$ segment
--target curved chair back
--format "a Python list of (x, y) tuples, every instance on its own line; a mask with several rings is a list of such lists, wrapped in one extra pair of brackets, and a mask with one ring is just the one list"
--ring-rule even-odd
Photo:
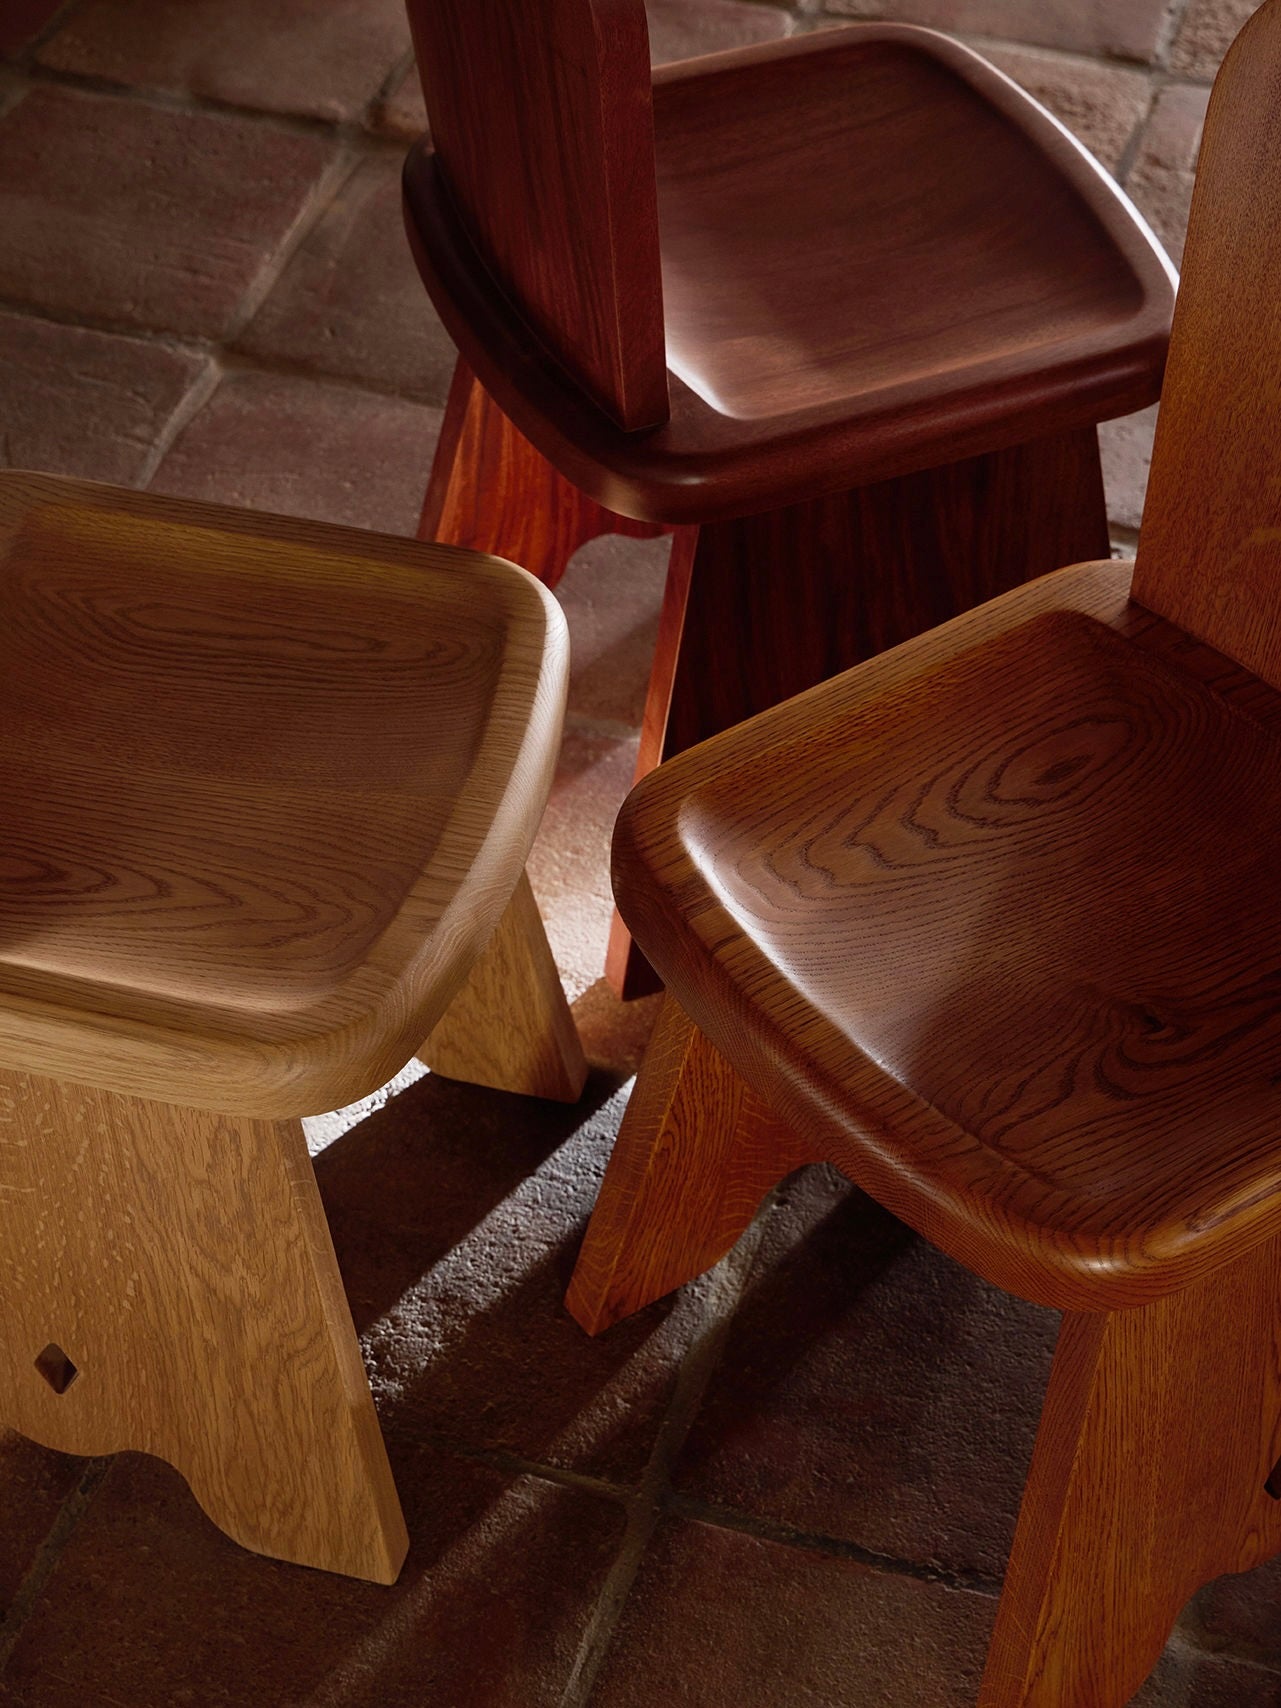
[(1220, 71), (1207, 116), (1133, 588), (1138, 601), (1281, 689), (1281, 0), (1268, 0), (1246, 25)]
[(457, 209), (486, 264), (531, 329), (581, 387), (626, 431), (652, 427), (668, 418), (648, 34), (643, 0), (407, 0), (436, 154)]

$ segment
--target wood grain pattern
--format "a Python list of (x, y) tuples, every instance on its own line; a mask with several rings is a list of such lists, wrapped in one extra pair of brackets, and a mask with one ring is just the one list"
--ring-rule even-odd
[(665, 532), (663, 526), (639, 523), (605, 510), (564, 479), (509, 421), (460, 358), (455, 370), (419, 528), (419, 538), (479, 551), (515, 562), (549, 587), (556, 587), (576, 549), (606, 532), (649, 539)]
[(1281, 308), (1276, 283), (1281, 267), (1281, 13), (1274, 5), (1262, 5), (1251, 17), (1221, 68), (1207, 113), (1168, 375), (1163, 395), (1134, 586), (1135, 598), (1281, 688), (1281, 466), (1274, 450), (1281, 395)]
[[(479, 258), (472, 212), (451, 198), (429, 143), (415, 148), (405, 166), (405, 213), (410, 242), (438, 311), (473, 371), (524, 436), (573, 484), (606, 509), (651, 522), (693, 524), (754, 513), (1093, 424), (1152, 402), (1159, 388), (1174, 287), (1168, 264), (1111, 181), (1046, 113), (976, 54), (929, 31), (867, 24), (663, 67), (654, 77), (655, 140), (671, 418), (645, 434), (620, 430), (539, 346), (519, 294), (499, 286)], [(488, 216), (509, 219), (511, 241), (531, 243), (526, 214), (496, 195)], [(575, 137), (571, 109), (561, 114), (565, 147), (594, 149), (591, 127)], [(576, 265), (595, 253), (597, 218), (581, 224)]]
[(418, 1053), (433, 1072), (495, 1089), (573, 1103), (580, 1097), (588, 1068), (566, 1001), (528, 879), (523, 875), (490, 941), (473, 966), (467, 980)]
[[(1281, 941), (1281, 701), (1270, 529), (1277, 493), (1261, 449), (1277, 418), (1275, 313), (1254, 270), (1250, 227), (1281, 195), (1281, 0), (1268, 0), (1225, 65), (1205, 140), (1175, 364), (1179, 390), (1148, 506), (1141, 571), (1106, 562), (1078, 565), (1006, 593), (678, 756), (643, 780), (626, 804), (615, 836), (615, 888), (623, 914), (691, 1020), (725, 1059), (798, 1139), (975, 1272), (1066, 1313), (982, 1692), (982, 1708), (1124, 1708), (1158, 1657), (1179, 1608), (1198, 1584), (1281, 1551), (1281, 1507), (1269, 1488), (1281, 1451), (1281, 995), (1275, 946)], [(643, 1275), (683, 1233), (603, 1205), (589, 1272)], [(628, 1132), (628, 1181), (661, 1162), (666, 1103), (689, 1105), (685, 1128), (715, 1130), (723, 1115), (698, 1103), (727, 1094), (692, 1071)], [(700, 1199), (719, 1154), (713, 1142), (691, 1167)]]
[[(0, 1081), (0, 1421), (50, 1447), (87, 1456), (133, 1449), (159, 1455), (180, 1470), (208, 1517), (243, 1546), (274, 1557), (389, 1584), (395, 1581), (408, 1541), (300, 1124), (226, 1118), (6, 1070)], [(66, 1354), (78, 1373), (61, 1394), (40, 1374), (35, 1360), (50, 1343)]]
[(477, 263), (488, 270), (548, 352), (624, 431), (647, 428), (667, 419), (667, 403), (647, 29), (643, 0), (542, 0), (513, 7), (508, 0), (409, 0), (408, 10), (432, 128), (432, 162), (477, 248)]
[[(1064, 562), (1096, 560), (1110, 549), (1096, 432), (1087, 429), (768, 513), (678, 533), (673, 548), (637, 763), (637, 781), (665, 759), (863, 660)], [(625, 999), (650, 993), (658, 982), (616, 915), (606, 975)], [(726, 645), (726, 612), (733, 612), (733, 646)]]
[(7, 839), (0, 874), (0, 1064), (229, 1112), (288, 1117), (338, 1107), (382, 1083), (409, 1058), (457, 991), (515, 887), (551, 781), (566, 686), (566, 644), (561, 614), (528, 576), (491, 559), (34, 476), (0, 475), (0, 710), (7, 734), (0, 761)]
[(726, 1254), (749, 1225), (765, 1195), (793, 1170), (818, 1159), (812, 1149), (789, 1133), (670, 998), (666, 998), (628, 1105), (566, 1300), (567, 1310), (593, 1335), (703, 1273)]
[(1133, 1305), (1188, 1282), (1268, 1236), (1281, 1216), (1281, 1182), (1275, 1156), (1281, 1028), (1264, 949), (1281, 932), (1281, 906), (1269, 877), (1281, 813), (1277, 735), (1236, 712), (1221, 688), (1199, 681), (1183, 650), (1167, 658), (1109, 627), (1160, 626), (1098, 596), (1110, 587), (1123, 599), (1128, 570), (1097, 564), (1041, 580), (757, 719), (654, 772), (625, 805), (615, 840), (615, 889), (625, 918), (691, 1015), (775, 1109), (880, 1201), (986, 1278), (1045, 1303), (1071, 1308)]
[(981, 1708), (1065, 1708), (1082, 1703), (1112, 1708), (1128, 1703), (1159, 1657), (1175, 1619), (1194, 1589), (1225, 1572), (1247, 1570), (1281, 1551), (1281, 1504), (1264, 1489), (1281, 1453), (1281, 1246), (1274, 1238), (1205, 1280), (1138, 1310), (1067, 1315), (1063, 1324), (979, 1703)]

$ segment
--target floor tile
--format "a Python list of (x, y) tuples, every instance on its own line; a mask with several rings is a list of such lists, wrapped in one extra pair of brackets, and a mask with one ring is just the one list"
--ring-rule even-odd
[(0, 58), (16, 55), (46, 28), (65, 4), (67, 0), (6, 0), (0, 11)]
[(363, 162), (306, 237), (237, 344), (240, 350), (270, 362), (285, 362), (440, 406), (445, 402), (456, 358), (455, 348), (432, 307), (408, 248), (401, 211), (399, 153), (388, 151)]
[(1184, 1618), (1197, 1639), (1210, 1648), (1233, 1647), (1281, 1672), (1281, 1560), (1275, 1560), (1246, 1573), (1225, 1575), (1198, 1592)]
[(1170, 57), (1171, 69), (1188, 76), (1212, 81), (1220, 63), (1238, 32), (1257, 8), (1261, 0), (1191, 0), (1175, 40)]
[(263, 110), (339, 120), (357, 116), (379, 91), (410, 43), (403, 0), (85, 0), (37, 54), (40, 62), (50, 68), (139, 87), (187, 94)]
[(1137, 414), (1101, 424), (1099, 429), (1100, 447), (1109, 517), (1114, 526), (1137, 530), (1140, 524), (1151, 462), (1157, 410), (1155, 405)]
[(771, 1217), (722, 1355), (672, 1478), (680, 1491), (717, 1507), (731, 1508), (892, 1557), (1000, 1580), (1013, 1534), (1057, 1330), (1057, 1317), (991, 1288), (913, 1236), (833, 1172), (808, 1169), (787, 1184)]
[(641, 723), (671, 547), (670, 536), (645, 541), (609, 535), (591, 541), (576, 553), (556, 590), (568, 621), (572, 647), (569, 709), (573, 716), (637, 728)]
[(207, 365), (204, 356), (162, 345), (0, 312), (0, 466), (29, 468), (128, 485), (138, 481), (175, 410)]
[(986, 56), (1045, 106), (1110, 170), (1115, 170), (1126, 147), (1147, 110), (1150, 94), (1150, 79), (1144, 72), (1125, 67), (1001, 45), (983, 49)]
[[(781, 37), (789, 33), (792, 21), (782, 9), (745, 0), (647, 0), (651, 64), (658, 64)], [(427, 130), (426, 110), (415, 66), (410, 66), (399, 76), (377, 113), (376, 121), (380, 129), (411, 140)]]
[(395, 1708), (556, 1708), (623, 1528), (623, 1512), (613, 1504), (529, 1478), (509, 1478), (476, 1464), (420, 1449), (392, 1454), (411, 1538), (411, 1551), (398, 1585), (391, 1589), (272, 1562), (239, 1549), (205, 1520), (178, 1474), (159, 1462), (130, 1454), (117, 1460), (77, 1529), (22, 1634), (0, 1682), (0, 1701), (24, 1708), (137, 1708), (162, 1704), (189, 1708)]
[(227, 374), (209, 401), (178, 437), (150, 486), (159, 492), (398, 534), (414, 534), (439, 426), (440, 412), (411, 402), (308, 379), (246, 370)]
[(562, 1300), (626, 1099), (617, 1076), (594, 1074), (581, 1104), (572, 1108), (480, 1090), (427, 1075), (319, 1154), (316, 1169), (355, 1319), (363, 1337), (388, 1438), (507, 1451), (523, 1459), (633, 1484), (649, 1460), (680, 1360), (702, 1320), (703, 1298), (699, 1288), (639, 1314), (608, 1335), (591, 1340), (567, 1315)]
[(652, 1708), (657, 1701), (697, 1708), (929, 1708), (975, 1701), (995, 1603), (985, 1596), (870, 1570), (861, 1564), (703, 1524), (670, 1521), (651, 1544), (622, 1615), (618, 1632), (590, 1701), (590, 1708)]
[(52, 1451), (0, 1427), (0, 1537), (0, 1624), (31, 1569), (64, 1504), (79, 1484), (88, 1461)]
[(609, 854), (614, 820), (633, 782), (637, 748), (635, 736), (601, 735), (572, 726), (567, 728), (549, 804), (529, 861), (529, 872), (566, 990), (572, 1002), (599, 979), (603, 969), (613, 907), (609, 876)]
[(1156, 54), (1167, 17), (1169, 0), (826, 0), (825, 11), (854, 17), (879, 18), (918, 24), (960, 34), (975, 34), (1071, 50), (1081, 53), (1149, 62)]
[(792, 24), (786, 12), (773, 6), (730, 0), (647, 0), (651, 62), (655, 65), (782, 37), (788, 34)]
[(1207, 90), (1185, 85), (1169, 85), (1161, 90), (1125, 183), (1127, 191), (1156, 232), (1176, 265), (1181, 261), (1193, 184), (1208, 96)]
[(320, 136), (294, 134), (263, 121), (176, 109), (52, 88), (35, 88), (0, 121), (0, 295), (17, 304), (116, 326), (215, 338), (230, 328), (248, 291), (306, 206), (330, 160), (331, 144)]

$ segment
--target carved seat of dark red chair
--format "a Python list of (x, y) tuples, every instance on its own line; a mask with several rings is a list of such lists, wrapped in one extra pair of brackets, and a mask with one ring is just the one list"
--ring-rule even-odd
[(614, 849), (620, 908), (670, 993), (616, 1145), (569, 1296), (576, 1317), (595, 1331), (695, 1275), (731, 1247), (768, 1189), (801, 1163), (831, 1162), (914, 1228), (989, 1281), (1065, 1313), (980, 1701), (984, 1708), (1124, 1708), (1155, 1662), (1184, 1601), (1205, 1580), (1281, 1550), (1281, 889), (1281, 479), (1276, 460), (1281, 352), (1281, 0), (1268, 0), (1226, 60), (1209, 110), (1138, 563), (1088, 562), (1016, 589), (676, 758), (641, 783), (623, 810)]
[[(977, 54), (929, 30), (881, 25), (848, 28), (650, 69), (642, 0), (409, 0), (433, 133), (412, 151), (405, 172), (406, 222), (420, 271), (461, 356), (424, 512), (423, 535), (510, 556), (553, 584), (576, 546), (597, 533), (677, 531), (638, 769), (1037, 573), (1108, 550), (1095, 423), (1150, 404), (1159, 390), (1173, 292), (1169, 266), (1121, 193), (1055, 121)], [(612, 977), (623, 982), (625, 937), (611, 954)]]

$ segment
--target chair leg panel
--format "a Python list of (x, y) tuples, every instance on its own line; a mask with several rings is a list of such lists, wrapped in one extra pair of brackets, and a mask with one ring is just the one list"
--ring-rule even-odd
[(1124, 1708), (1155, 1665), (1181, 1608), (1200, 1585), (1225, 1572), (1246, 1570), (1281, 1550), (1281, 1504), (1265, 1490), (1281, 1450), (1281, 1243), (1274, 1240), (1204, 1281), (1145, 1307), (1106, 1314), (1069, 1313), (1064, 1320), (980, 1699), (982, 1708)]
[[(1108, 557), (1110, 546), (1096, 430), (1092, 427), (766, 513), (677, 531), (642, 731), (636, 780), (674, 754), (1040, 574), (1077, 562)], [(624, 999), (649, 994), (660, 984), (615, 918), (606, 973), (613, 988)]]
[(556, 586), (574, 552), (589, 540), (608, 532), (650, 538), (667, 531), (659, 525), (636, 523), (604, 509), (563, 478), (509, 420), (460, 358), (456, 366), (417, 537), (470, 548), (513, 560), (550, 586)]
[(407, 1548), (406, 1532), (300, 1123), (233, 1119), (8, 1071), (0, 1079), (0, 1420), (53, 1449), (93, 1455), (134, 1448), (161, 1457), (181, 1471), (208, 1517), (239, 1543), (262, 1554), (385, 1583), (394, 1581)]
[(665, 999), (624, 1117), (567, 1295), (567, 1309), (589, 1333), (595, 1334), (703, 1273), (727, 1253), (750, 1224), (765, 1194), (796, 1168), (819, 1159), (778, 1122), (670, 997)]
[(524, 873), (488, 946), (420, 1051), (420, 1057), (434, 1073), (489, 1088), (572, 1103), (580, 1096), (588, 1069), (528, 878)]

